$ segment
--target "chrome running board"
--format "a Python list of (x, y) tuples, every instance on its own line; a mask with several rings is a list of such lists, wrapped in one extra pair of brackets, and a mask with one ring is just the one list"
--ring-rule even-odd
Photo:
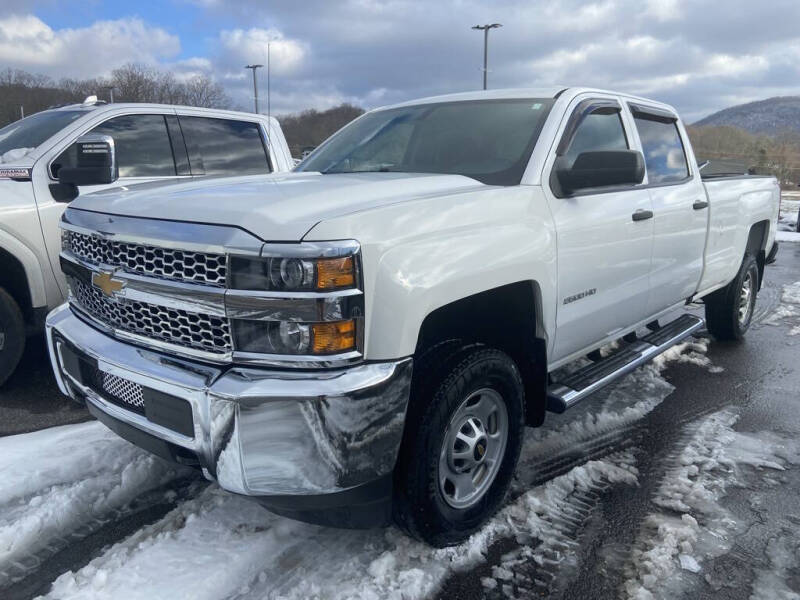
[(690, 314), (685, 314), (675, 320), (627, 346), (623, 349), (601, 360), (591, 364), (549, 385), (548, 390), (547, 409), (552, 412), (562, 413), (593, 393), (632, 371), (688, 337), (704, 325), (704, 320)]

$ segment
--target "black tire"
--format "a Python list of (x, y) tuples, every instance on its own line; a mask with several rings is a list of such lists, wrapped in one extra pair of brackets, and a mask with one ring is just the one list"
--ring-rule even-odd
[[(705, 309), (707, 329), (717, 340), (741, 340), (750, 326), (756, 302), (759, 278), (758, 266), (755, 257), (750, 254), (746, 254), (735, 278), (725, 287), (710, 294), (705, 300)], [(749, 280), (751, 292), (748, 300), (749, 306), (745, 319), (740, 318), (740, 311), (743, 285)]]
[[(436, 547), (450, 546), (461, 542), (483, 525), (502, 505), (518, 461), (524, 433), (523, 386), (520, 372), (512, 359), (501, 351), (480, 345), (462, 346), (450, 343), (439, 347), (417, 361), (402, 445), (395, 472), (393, 511), (396, 523), (409, 534)], [(487, 478), (487, 487), (471, 507), (453, 508), (446, 499), (439, 482), (439, 460), (451, 420), (471, 395), (484, 390), (495, 392), (505, 407), (507, 418), (507, 433), (504, 452), (498, 450), (494, 479)]]
[(23, 315), (19, 306), (12, 296), (7, 293), (5, 289), (0, 288), (0, 387), (4, 384), (14, 371), (22, 356), (25, 345), (25, 325)]

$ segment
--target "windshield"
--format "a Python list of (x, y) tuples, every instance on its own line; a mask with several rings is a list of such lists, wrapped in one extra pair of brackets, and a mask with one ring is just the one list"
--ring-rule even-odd
[(74, 111), (59, 110), (40, 112), (10, 124), (0, 130), (0, 163), (10, 160), (17, 160), (41, 144), (67, 125), (86, 114), (86, 111), (78, 110)]
[(456, 174), (467, 176), (487, 184), (500, 185), (518, 185), (544, 121), (553, 103), (553, 99), (496, 99), (417, 105), (368, 113), (344, 128), (298, 166), (297, 171), (318, 171), (322, 173), (393, 172)]

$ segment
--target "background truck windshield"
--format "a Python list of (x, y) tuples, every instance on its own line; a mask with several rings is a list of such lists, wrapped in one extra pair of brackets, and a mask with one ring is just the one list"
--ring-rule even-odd
[(544, 121), (553, 103), (553, 99), (498, 99), (417, 105), (368, 113), (344, 128), (298, 167), (298, 171), (318, 171), (322, 173), (392, 172), (460, 174), (491, 185), (518, 185)]
[(9, 151), (25, 149), (31, 150), (37, 147), (65, 126), (86, 114), (86, 111), (80, 110), (71, 111), (65, 110), (58, 110), (54, 111), (46, 111), (35, 114), (10, 124), (0, 130), (0, 158)]

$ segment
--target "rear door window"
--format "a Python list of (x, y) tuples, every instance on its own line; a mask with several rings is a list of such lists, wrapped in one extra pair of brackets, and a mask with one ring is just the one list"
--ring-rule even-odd
[(233, 120), (190, 116), (179, 116), (181, 128), (185, 138), (193, 175), (213, 175), (217, 176), (258, 174), (269, 173), (271, 170), (260, 127), (257, 123)]
[[(115, 117), (93, 128), (89, 133), (111, 136), (114, 140), (117, 165), (120, 178), (129, 177), (170, 177), (176, 175), (176, 168), (164, 115), (135, 114)], [(76, 167), (76, 146), (73, 144), (52, 163), (51, 171), (56, 178), (61, 167)]]
[(638, 131), (644, 154), (649, 183), (654, 184), (669, 183), (681, 181), (689, 177), (689, 170), (685, 152), (679, 131), (676, 122), (655, 117), (651, 118), (646, 115), (635, 114), (634, 119)]

